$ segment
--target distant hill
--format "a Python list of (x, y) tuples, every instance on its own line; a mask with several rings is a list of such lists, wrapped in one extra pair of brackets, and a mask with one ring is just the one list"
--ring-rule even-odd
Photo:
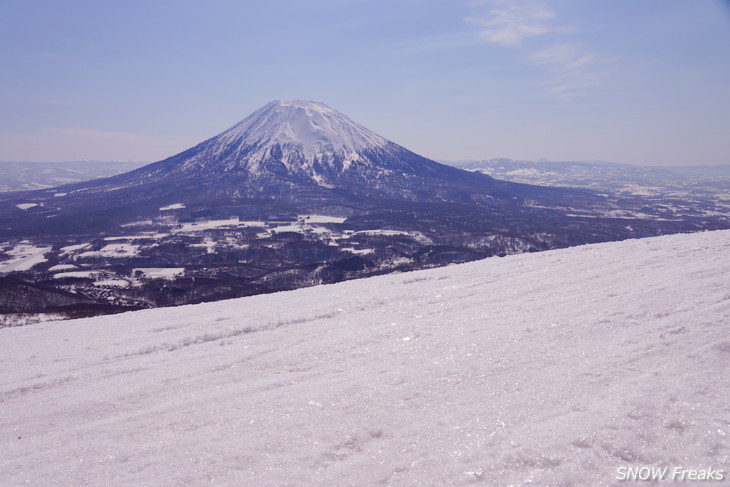
[(671, 172), (679, 175), (688, 176), (713, 177), (721, 177), (730, 179), (730, 164), (726, 164), (724, 165), (711, 165), (693, 166), (663, 167), (660, 169), (665, 169)]
[(127, 172), (148, 164), (144, 162), (111, 162), (89, 161), (69, 161), (65, 162), (0, 162), (0, 192), (19, 191), (42, 189), (99, 178), (108, 177)]
[(710, 186), (720, 189), (730, 189), (730, 165), (704, 166), (681, 166), (677, 167), (661, 166), (643, 166), (595, 161), (523, 161), (506, 158), (496, 158), (481, 160), (469, 160), (454, 162), (441, 161), (447, 164), (466, 170), (486, 174), (500, 180), (529, 184), (582, 188), (600, 191), (638, 195), (658, 195), (670, 191), (674, 193), (677, 189), (690, 190), (699, 188), (706, 189)]

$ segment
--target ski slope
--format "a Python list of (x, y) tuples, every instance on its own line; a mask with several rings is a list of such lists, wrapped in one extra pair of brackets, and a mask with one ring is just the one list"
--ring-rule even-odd
[[(280, 486), (367, 486), (554, 485), (566, 486), (647, 485), (617, 480), (622, 467), (714, 468), (730, 472), (730, 230), (602, 244), (502, 258), (221, 302), (0, 330), (0, 477), (2, 485), (180, 486), (191, 485)], [(689, 485), (666, 478), (661, 485)]]

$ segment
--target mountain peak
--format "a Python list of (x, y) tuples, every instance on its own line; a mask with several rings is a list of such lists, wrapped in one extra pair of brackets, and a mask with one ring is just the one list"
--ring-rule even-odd
[(285, 101), (277, 100), (267, 104), (218, 136), (216, 145), (220, 144), (226, 147), (243, 144), (257, 147), (259, 151), (277, 145), (282, 149), (293, 150), (308, 160), (313, 160), (319, 156), (336, 155), (347, 155), (367, 149), (382, 148), (388, 144), (387, 140), (352, 120), (343, 114), (320, 102), (299, 100)]
[(282, 107), (288, 107), (301, 108), (306, 110), (315, 111), (327, 111), (331, 112), (334, 111), (333, 109), (322, 102), (314, 101), (310, 101), (298, 99), (293, 100), (275, 100), (264, 106), (272, 105)]

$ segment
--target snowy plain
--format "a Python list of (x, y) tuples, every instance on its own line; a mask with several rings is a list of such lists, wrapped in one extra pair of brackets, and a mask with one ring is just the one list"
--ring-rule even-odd
[(0, 274), (16, 271), (24, 271), (31, 268), (35, 265), (46, 261), (45, 254), (50, 252), (53, 248), (49, 247), (39, 247), (27, 241), (23, 241), (13, 246), (7, 253), (10, 258), (0, 263)]
[[(227, 301), (0, 330), (0, 485), (117, 485), (366, 486), (537, 485), (566, 486), (647, 485), (617, 480), (619, 467), (657, 466), (724, 469), (726, 482), (730, 468), (730, 230), (601, 244), (501, 258)], [(660, 485), (689, 485), (666, 478)]]

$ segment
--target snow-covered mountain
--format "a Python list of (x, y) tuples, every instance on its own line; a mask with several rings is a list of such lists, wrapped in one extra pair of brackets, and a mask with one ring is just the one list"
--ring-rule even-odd
[[(596, 205), (604, 203), (604, 199), (586, 192), (530, 186), (497, 181), (487, 175), (460, 170), (422, 157), (380, 136), (321, 103), (296, 100), (271, 102), (222, 133), (172, 157), (115, 177), (27, 193), (9, 193), (0, 200), (0, 234), (25, 236), (32, 232), (60, 233), (107, 230), (136, 219), (158, 215), (158, 209), (172, 205), (184, 206), (191, 215), (197, 210), (227, 216), (235, 205), (242, 214), (279, 214), (283, 211), (321, 212), (324, 207), (330, 215), (348, 216), (378, 207), (398, 208), (411, 203), (475, 205), (485, 208), (522, 207), (529, 201), (544, 205)], [(17, 206), (35, 204), (38, 208), (28, 213)]]
[[(316, 177), (315, 167), (341, 159), (342, 165), (336, 169), (343, 171), (351, 170), (352, 164), (363, 160), (362, 154), (375, 151), (390, 152), (394, 156), (401, 148), (322, 103), (295, 100), (291, 101), (276, 101), (269, 103), (226, 131), (211, 140), (199, 159), (221, 159), (234, 167), (248, 165), (253, 173), (270, 158), (274, 157), (291, 172), (304, 171)], [(192, 160), (188, 165), (196, 164)]]
[(343, 114), (319, 102), (296, 100), (271, 102), (220, 134), (178, 155), (131, 173), (128, 177), (110, 181), (111, 185), (127, 187), (145, 185), (151, 180), (178, 187), (192, 180), (205, 188), (205, 199), (214, 196), (257, 197), (274, 195), (299, 204), (314, 201), (328, 201), (346, 205), (362, 198), (389, 198), (425, 201), (440, 197), (447, 200), (469, 200), (472, 194), (480, 201), (487, 192), (503, 193), (491, 177), (480, 174), (469, 174), (424, 158), (356, 123)]
[(665, 471), (663, 485), (685, 485), (689, 470), (730, 473), (730, 369), (729, 230), (592, 245), (503, 258), (215, 303), (0, 330), (0, 448), (2, 485), (128, 485), (385, 486), (528, 485), (598, 486), (625, 485), (629, 468)]
[(310, 157), (329, 151), (341, 151), (350, 152), (378, 147), (385, 148), (389, 141), (350, 119), (341, 113), (320, 102), (298, 100), (286, 101), (279, 100), (267, 104), (216, 138), (219, 143), (240, 143), (255, 145), (259, 142), (270, 145), (274, 144), (299, 146)]
[[(285, 196), (295, 201), (304, 201), (333, 199), (342, 201), (342, 193), (357, 198), (385, 197), (401, 199), (428, 200), (439, 194), (449, 200), (464, 200), (464, 194), (479, 194), (496, 188), (493, 179), (480, 174), (478, 179), (420, 156), (358, 124), (343, 114), (319, 102), (295, 100), (269, 103), (226, 131), (177, 156), (140, 171), (129, 183), (136, 184), (147, 179), (143, 173), (152, 173), (157, 178), (182, 180), (191, 178), (217, 181), (208, 191), (252, 197), (267, 195)], [(332, 198), (330, 189), (338, 189), (339, 197)], [(422, 194), (431, 190), (435, 194)]]

